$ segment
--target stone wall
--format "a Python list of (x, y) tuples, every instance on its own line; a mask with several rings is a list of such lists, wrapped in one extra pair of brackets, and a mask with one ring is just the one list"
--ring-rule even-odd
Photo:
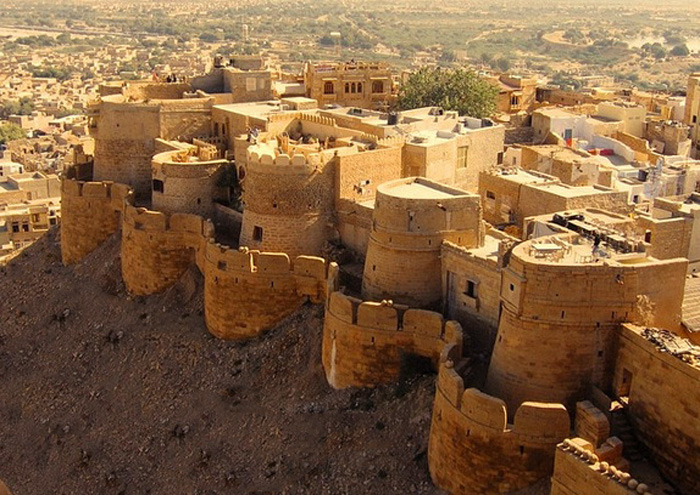
[(700, 367), (691, 365), (680, 358), (659, 350), (656, 346), (641, 335), (642, 328), (624, 324), (620, 330), (617, 358), (613, 386), (616, 395), (627, 395), (629, 417), (639, 439), (644, 445), (664, 476), (681, 489), (684, 494), (700, 493), (700, 466), (697, 456), (700, 448)]
[(508, 424), (505, 402), (473, 388), (465, 389), (463, 380), (454, 369), (452, 361), (444, 360), (441, 364), (437, 383), (430, 434), (428, 457), (431, 476), (436, 485), (454, 495), (480, 495), (503, 494), (530, 486), (551, 473), (553, 468), (555, 446), (570, 434), (569, 416), (564, 405), (529, 402), (522, 404), (516, 412), (513, 424)]
[(552, 481), (551, 495), (651, 495), (646, 485), (632, 478), (630, 474), (616, 468), (605, 461), (601, 461), (595, 453), (581, 446), (574, 441), (567, 440), (557, 446)]
[(615, 329), (623, 322), (644, 322), (675, 329), (679, 328), (687, 260), (681, 259), (660, 261), (640, 259), (631, 263), (581, 264), (549, 262), (527, 256), (528, 242), (514, 248), (508, 267), (503, 273), (501, 293), (503, 308), (486, 386), (487, 392), (504, 399), (512, 413), (522, 402), (529, 400), (560, 402), (573, 407), (576, 401), (584, 398), (591, 384), (604, 388), (612, 370)]
[[(204, 161), (194, 160), (190, 161), (186, 152), (166, 152), (154, 156), (152, 163), (152, 178), (162, 182), (162, 190), (160, 191), (154, 189), (152, 193), (152, 205), (154, 210), (166, 213), (189, 213), (201, 215), (207, 218), (213, 217), (215, 208), (214, 200), (217, 196), (218, 190), (216, 184), (219, 170), (229, 162), (225, 160), (212, 160)], [(172, 160), (179, 154), (184, 154), (183, 162)]]
[(285, 252), (292, 257), (300, 255), (317, 255), (321, 253), (324, 244), (331, 236), (330, 220), (333, 210), (333, 167), (319, 158), (315, 161), (308, 160), (302, 155), (289, 156), (284, 154), (276, 157), (266, 153), (258, 154), (249, 150), (243, 183), (243, 200), (245, 204), (240, 244), (257, 250)]
[(206, 325), (210, 332), (219, 338), (230, 339), (240, 339), (255, 336), (277, 323), (293, 312), (306, 300), (316, 303), (323, 302), (326, 290), (327, 267), (324, 259), (310, 256), (300, 256), (291, 261), (287, 254), (252, 251), (245, 248), (233, 250), (209, 241), (206, 248), (201, 268), (205, 278), (204, 299)]
[(130, 188), (123, 184), (117, 184), (110, 182), (80, 182), (72, 180), (63, 180), (61, 190), (61, 207), (62, 211), (61, 228), (61, 250), (63, 263), (67, 265), (80, 261), (120, 228), (120, 216), (126, 204), (132, 202), (132, 194)]
[[(484, 226), (481, 217), (481, 209), (478, 196), (444, 186), (436, 186), (450, 191), (450, 196), (442, 197), (438, 200), (428, 197), (406, 197), (392, 195), (391, 190), (399, 181), (380, 187), (377, 195), (364, 270), (362, 290), (363, 298), (377, 301), (388, 299), (414, 307), (429, 307), (441, 301), (441, 282), (440, 245), (444, 239), (459, 245), (472, 247), (482, 245), (484, 233)], [(405, 183), (424, 180), (408, 178)]]
[[(441, 250), (443, 301), (447, 317), (459, 321), (466, 330), (466, 336), (470, 346), (480, 350), (492, 350), (499, 322), (500, 310), (501, 271), (503, 260), (497, 253), (495, 257), (483, 253), (481, 249), (472, 250), (458, 246), (449, 242), (443, 242)], [(473, 284), (473, 294), (469, 295), (469, 283)]]
[(215, 236), (212, 223), (196, 215), (178, 213), (170, 215), (145, 209), (128, 206), (124, 212), (122, 225), (121, 265), (123, 278), (128, 292), (137, 295), (147, 295), (159, 292), (174, 284), (197, 258), (203, 256), (205, 244)]
[(448, 344), (453, 344), (460, 355), (462, 346), (462, 330), (457, 322), (447, 321), (438, 313), (385, 303), (364, 302), (339, 292), (332, 292), (327, 305), (324, 322), (322, 359), (328, 382), (335, 388), (374, 386), (395, 381), (400, 377), (404, 355), (409, 354), (427, 357), (437, 364), (444, 349)]

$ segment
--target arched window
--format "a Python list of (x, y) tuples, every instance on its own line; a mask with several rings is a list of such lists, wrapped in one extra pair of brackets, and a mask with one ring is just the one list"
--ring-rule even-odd
[(363, 91), (363, 86), (362, 82), (359, 82), (357, 88), (358, 88), (357, 91), (358, 93), (362, 93)]
[(346, 82), (345, 85), (345, 93), (350, 93), (350, 84)]
[(376, 80), (372, 82), (372, 92), (375, 93), (383, 93), (384, 91), (384, 86), (383, 81), (380, 80)]
[(330, 95), (328, 94), (334, 94), (334, 85), (332, 81), (326, 81), (324, 84), (324, 94)]
[(354, 83), (351, 83), (351, 91), (353, 94), (356, 93), (356, 83), (352, 82)]

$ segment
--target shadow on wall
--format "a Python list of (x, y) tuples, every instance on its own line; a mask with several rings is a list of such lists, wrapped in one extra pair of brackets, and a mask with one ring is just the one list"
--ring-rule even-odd
[(150, 295), (161, 291), (175, 283), (192, 264), (196, 264), (204, 276), (205, 282), (204, 310), (207, 327), (211, 333), (220, 338), (233, 339), (255, 336), (278, 322), (308, 300), (315, 303), (322, 302), (326, 291), (327, 265), (323, 258), (300, 256), (291, 261), (285, 253), (266, 253), (242, 248), (235, 250), (214, 243), (214, 227), (210, 221), (193, 214), (166, 214), (132, 206), (133, 194), (127, 185), (104, 182), (79, 182), (65, 179), (62, 189), (63, 215), (61, 242), (63, 262), (67, 265), (81, 260), (121, 228), (122, 275), (128, 292), (138, 295)]

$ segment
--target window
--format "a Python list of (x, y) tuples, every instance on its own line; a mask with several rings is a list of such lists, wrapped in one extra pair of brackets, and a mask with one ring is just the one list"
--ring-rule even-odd
[(517, 96), (512, 96), (511, 99), (511, 106), (515, 107), (519, 106), (519, 97)]
[(457, 168), (466, 168), (467, 166), (468, 147), (466, 146), (460, 146), (462, 147), (458, 147), (457, 164)]
[(263, 231), (262, 227), (256, 226), (254, 226), (253, 233), (253, 240), (258, 242), (262, 242), (263, 238)]
[(645, 242), (647, 243), (651, 243), (652, 239), (652, 232), (650, 231), (646, 231), (645, 236)]
[(356, 83), (354, 82), (352, 83), (351, 84), (351, 93), (356, 93)]
[(334, 85), (332, 81), (326, 81), (324, 84), (324, 94), (328, 95), (333, 94), (334, 94)]
[(350, 93), (350, 85), (347, 81), (345, 84), (345, 93)]
[(256, 81), (256, 79), (251, 77), (247, 77), (249, 78), (246, 78), (246, 91), (249, 92), (255, 91), (257, 86)]
[(50, 218), (49, 221), (50, 221), (50, 225), (52, 225), (52, 226), (57, 224), (57, 222), (56, 218)]
[(23, 223), (22, 226), (22, 231), (25, 232), (29, 232), (29, 225), (27, 223)]
[(357, 91), (358, 93), (362, 93), (363, 91), (363, 83), (361, 82), (359, 82), (357, 86)]
[(375, 94), (384, 92), (384, 85), (383, 81), (379, 80), (376, 80), (372, 82), (372, 93), (376, 93)]
[(38, 214), (32, 214), (32, 222), (34, 223), (38, 223), (40, 220), (40, 218)]
[(219, 125), (218, 123), (214, 123), (214, 134), (215, 136), (219, 136)]
[(497, 155), (497, 164), (503, 164), (504, 158), (504, 154), (503, 152), (499, 152)]
[(20, 225), (16, 222), (12, 224), (12, 232), (14, 233), (18, 233), (20, 231), (19, 226)]
[(476, 299), (478, 296), (478, 286), (476, 282), (468, 279), (465, 294), (468, 297)]
[(160, 180), (156, 179), (153, 179), (152, 184), (152, 188), (154, 192), (158, 192), (163, 193), (164, 191), (164, 182)]
[(694, 115), (692, 118), (692, 122), (695, 123), (697, 123), (697, 115)]
[(495, 200), (496, 198), (495, 193), (492, 192), (487, 190), (486, 193), (487, 200), (488, 199)]

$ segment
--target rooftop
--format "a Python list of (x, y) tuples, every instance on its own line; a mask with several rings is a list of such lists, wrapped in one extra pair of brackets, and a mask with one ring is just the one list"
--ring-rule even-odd
[(385, 183), (379, 186), (378, 190), (385, 194), (395, 197), (413, 199), (444, 199), (471, 195), (465, 191), (447, 186), (427, 179), (414, 177), (396, 180)]

